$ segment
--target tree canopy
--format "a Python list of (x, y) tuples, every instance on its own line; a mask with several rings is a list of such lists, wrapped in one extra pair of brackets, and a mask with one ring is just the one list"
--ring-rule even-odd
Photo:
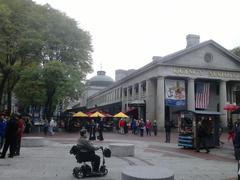
[(232, 48), (231, 52), (240, 57), (240, 47), (237, 47), (233, 49)]
[(14, 91), (20, 104), (26, 105), (43, 105), (47, 107), (48, 112), (46, 112), (47, 116), (51, 116), (56, 104), (65, 99), (70, 99), (78, 96), (81, 90), (82, 82), (85, 78), (87, 73), (91, 72), (92, 59), (91, 56), (92, 51), (91, 38), (90, 34), (79, 27), (76, 21), (70, 18), (65, 14), (57, 10), (52, 8), (48, 5), (41, 6), (36, 4), (30, 0), (0, 0), (0, 76), (0, 102), (3, 102), (3, 94), (7, 95), (9, 99), (13, 91)]

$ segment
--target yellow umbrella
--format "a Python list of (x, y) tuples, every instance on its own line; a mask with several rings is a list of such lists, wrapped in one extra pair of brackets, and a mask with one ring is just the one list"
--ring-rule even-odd
[(101, 113), (97, 111), (96, 112), (90, 115), (89, 117), (104, 117), (106, 116)]
[(112, 117), (126, 118), (130, 117), (128, 116), (122, 112), (120, 112), (116, 114)]
[(75, 117), (88, 117), (88, 115), (80, 111), (76, 113), (72, 116)]

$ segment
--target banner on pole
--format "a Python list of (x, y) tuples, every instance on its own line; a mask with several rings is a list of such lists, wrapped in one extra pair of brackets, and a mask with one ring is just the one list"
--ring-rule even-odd
[(182, 106), (186, 104), (186, 100), (185, 85), (185, 81), (183, 80), (172, 80), (168, 79), (166, 80), (165, 81), (165, 104), (169, 106)]

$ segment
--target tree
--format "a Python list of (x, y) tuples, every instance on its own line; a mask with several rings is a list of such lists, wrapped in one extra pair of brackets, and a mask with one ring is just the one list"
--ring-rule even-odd
[(0, 18), (1, 22), (0, 27), (0, 71), (1, 75), (0, 90), (0, 103), (2, 100), (4, 90), (8, 96), (8, 108), (12, 109), (11, 108), (11, 94), (14, 87), (20, 78), (19, 75), (21, 70), (27, 65), (31, 63), (39, 57), (39, 36), (37, 32), (37, 27), (35, 30), (31, 25), (35, 22), (28, 18), (29, 17), (36, 12), (34, 11), (35, 5), (33, 2), (26, 0), (18, 1), (20, 0), (10, 0), (12, 1), (4, 0), (0, 0)]
[(240, 47), (237, 47), (233, 49), (232, 48), (231, 52), (240, 57)]
[[(20, 89), (28, 89), (38, 98), (39, 94), (32, 89), (34, 81), (32, 79), (38, 71), (41, 75), (43, 79), (37, 79), (35, 83), (40, 83), (45, 88), (40, 90), (45, 92), (45, 98), (39, 98), (44, 100), (48, 110), (47, 115), (51, 117), (55, 104), (62, 100), (77, 97), (82, 83), (85, 78), (87, 73), (91, 71), (92, 60), (91, 55), (92, 50), (90, 34), (78, 27), (77, 22), (59, 11), (52, 8), (48, 5), (41, 6), (36, 4), (29, 0), (0, 0), (0, 18), (1, 22), (0, 27), (0, 72), (1, 76), (0, 81), (0, 103), (4, 90), (11, 94), (17, 83), (19, 83), (16, 89), (16, 94), (18, 99), (21, 103), (30, 105), (35, 102), (28, 98), (26, 93), (19, 92)], [(38, 68), (42, 66), (42, 70), (36, 69), (31, 73), (28, 68), (36, 62)], [(54, 78), (57, 83), (55, 87), (48, 87), (48, 81), (54, 82)], [(63, 80), (67, 87), (63, 88), (61, 82)], [(57, 87), (61, 87), (66, 90), (63, 92)], [(22, 71), (27, 68), (27, 70), (23, 74)], [(26, 82), (31, 86), (27, 88)], [(52, 67), (53, 63), (57, 67)], [(36, 84), (37, 88), (40, 85)]]
[(32, 64), (24, 69), (21, 73), (21, 78), (15, 88), (15, 94), (17, 97), (22, 106), (24, 106), (28, 107), (29, 105), (34, 106), (43, 106), (46, 98), (45, 94), (45, 90), (43, 81), (42, 76), (42, 67), (37, 64)]

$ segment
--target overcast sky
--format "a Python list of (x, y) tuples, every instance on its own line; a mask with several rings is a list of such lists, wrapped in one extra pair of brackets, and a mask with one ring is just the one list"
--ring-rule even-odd
[(40, 4), (48, 3), (54, 8), (66, 13), (70, 17), (74, 19), (79, 23), (79, 27), (90, 32), (94, 51), (92, 55), (93, 59), (93, 66), (94, 72), (86, 77), (90, 78), (95, 75), (97, 71), (101, 69), (106, 71), (106, 74), (115, 79), (115, 69), (137, 69), (152, 61), (152, 56), (163, 56), (185, 48), (186, 46), (186, 34), (195, 34), (200, 35), (200, 42), (212, 39), (227, 49), (231, 49), (240, 45), (240, 27), (239, 23), (240, 17), (240, 13), (239, 9), (240, 5), (240, 0), (33, 0)]

